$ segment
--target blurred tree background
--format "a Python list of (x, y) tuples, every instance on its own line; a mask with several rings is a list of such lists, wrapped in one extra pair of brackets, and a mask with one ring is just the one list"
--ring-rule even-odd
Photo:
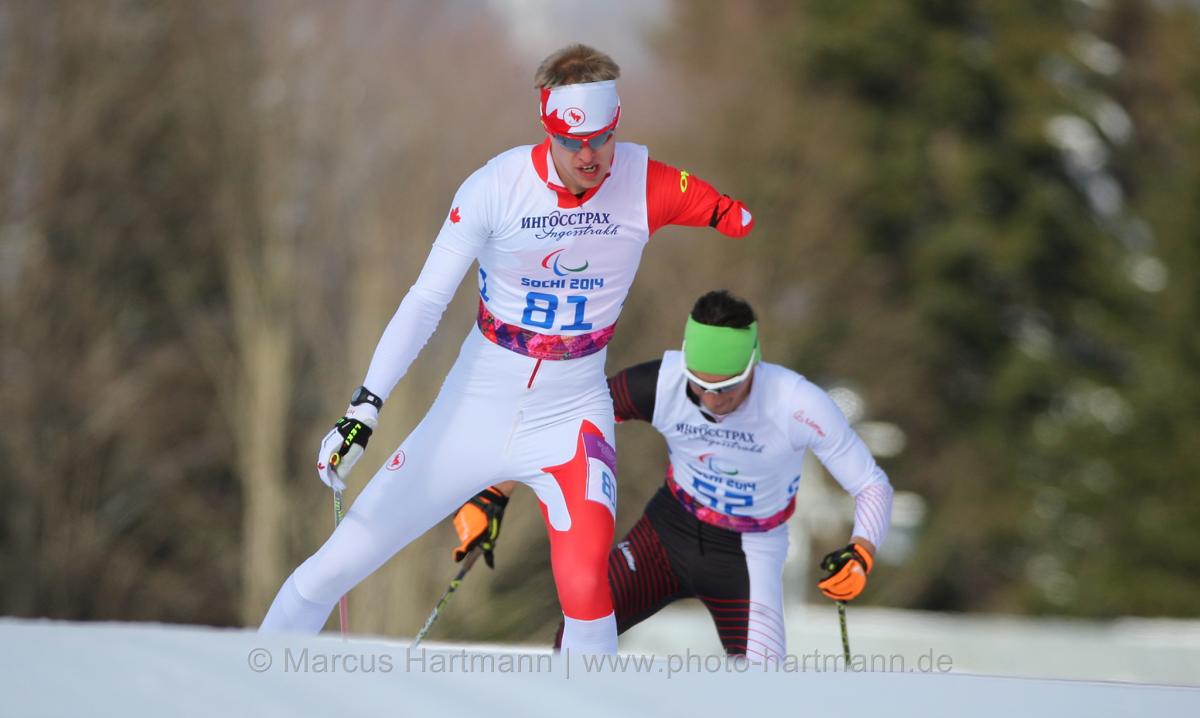
[[(918, 0), (698, 2), (671, 3), (661, 25), (646, 32), (650, 61), (625, 69), (622, 135), (748, 202), (760, 224), (745, 243), (726, 242), (706, 230), (665, 229), (650, 245), (609, 355), (613, 371), (675, 346), (694, 296), (718, 286), (743, 294), (760, 310), (767, 359), (791, 366), (824, 386), (854, 386), (874, 417), (903, 428), (905, 451), (882, 462), (896, 486), (924, 497), (928, 514), (906, 561), (881, 567), (868, 600), (907, 608), (1093, 616), (1200, 616), (1200, 447), (1186, 438), (1200, 431), (1200, 292), (1200, 6), (1184, 0)], [(501, 5), (260, 0), (256, 2), (14, 1), (0, 5), (0, 403), (9, 423), (1, 438), (0, 614), (256, 626), (280, 582), (331, 530), (329, 493), (311, 474), (312, 452), (362, 376), (379, 334), (418, 271), (458, 182), (499, 150), (539, 140), (530, 60), (502, 32)], [(546, 641), (558, 617), (541, 520), (527, 491), (509, 509), (495, 575), (474, 581), (437, 629), (445, 637)], [(448, 578), (452, 529), (439, 525), (351, 594), (353, 630), (411, 636)], [(474, 282), (466, 281), (430, 344), (391, 398), (364, 466), (383, 461), (427, 408), (473, 318)], [(621, 532), (632, 524), (660, 479), (666, 458), (652, 429), (621, 428)], [(548, 38), (538, 56), (576, 39), (605, 43), (585, 35)]]

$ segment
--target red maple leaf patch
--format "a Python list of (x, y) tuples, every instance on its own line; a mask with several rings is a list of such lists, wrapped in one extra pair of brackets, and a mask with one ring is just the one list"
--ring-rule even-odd
[(458, 207), (454, 207), (450, 212), (449, 219), (451, 223), (457, 223), (461, 221), (461, 218)]

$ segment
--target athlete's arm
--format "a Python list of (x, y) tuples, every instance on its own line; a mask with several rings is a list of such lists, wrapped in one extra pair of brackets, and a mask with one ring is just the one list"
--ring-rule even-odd
[[(495, 185), (487, 166), (472, 174), (463, 184), (456, 195), (452, 209), (438, 236), (417, 280), (403, 299), (379, 340), (362, 386), (379, 400), (351, 403), (343, 417), (323, 439), (319, 449), (316, 467), (322, 481), (339, 491), (345, 488), (344, 481), (365, 449), (370, 436), (377, 425), (381, 406), (432, 334), (463, 276), (490, 236), (489, 209), (497, 194), (488, 190)], [(463, 221), (464, 215), (473, 219), (469, 222)]]
[(486, 166), (471, 175), (462, 185), (456, 194), (450, 211), (435, 241), (421, 273), (402, 301), (383, 333), (372, 358), (363, 385), (385, 400), (431, 336), (459, 284), (489, 237), (495, 197), (493, 175)]
[(739, 238), (746, 236), (753, 228), (753, 217), (743, 203), (719, 193), (707, 182), (684, 171), (651, 159), (647, 168), (647, 208), (650, 235), (665, 225), (710, 226), (730, 237)]
[(792, 402), (793, 412), (788, 427), (793, 447), (799, 450), (808, 445), (833, 477), (855, 500), (855, 517), (852, 542), (862, 546), (873, 555), (885, 538), (890, 524), (893, 490), (886, 475), (876, 463), (868, 448), (850, 426), (843, 414), (826, 392), (805, 380), (797, 385)]
[(656, 359), (624, 369), (608, 379), (609, 390), (613, 400), (616, 421), (621, 422), (631, 420), (652, 421), (654, 412), (656, 391), (661, 359)]

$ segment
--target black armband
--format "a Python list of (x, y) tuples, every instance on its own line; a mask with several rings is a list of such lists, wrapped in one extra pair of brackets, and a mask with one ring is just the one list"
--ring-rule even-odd
[[(727, 195), (723, 195), (717, 201), (713, 208), (709, 223), (709, 227), (716, 228), (721, 221), (734, 205), (732, 198)], [(727, 201), (723, 210), (721, 207), (723, 199)]]
[(363, 404), (370, 404), (376, 407), (377, 410), (381, 410), (382, 406), (383, 400), (364, 386), (360, 386), (352, 395), (350, 402), (351, 407)]

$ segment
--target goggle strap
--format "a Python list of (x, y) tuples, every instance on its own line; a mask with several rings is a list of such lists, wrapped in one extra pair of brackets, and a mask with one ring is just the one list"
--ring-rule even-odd
[[(745, 368), (740, 374), (718, 382), (707, 382), (698, 378), (687, 368), (686, 363), (683, 364), (683, 371), (686, 379), (692, 382), (707, 392), (715, 392), (734, 387), (746, 380), (751, 372), (759, 357), (757, 344)], [(685, 353), (682, 346), (681, 353)], [(683, 347), (687, 347), (685, 341)]]

